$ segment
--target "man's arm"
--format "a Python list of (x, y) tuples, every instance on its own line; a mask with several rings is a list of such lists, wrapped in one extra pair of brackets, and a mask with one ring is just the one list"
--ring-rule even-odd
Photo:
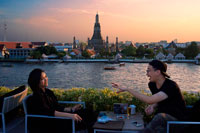
[(167, 98), (169, 97), (165, 94), (165, 93), (161, 91), (151, 96), (149, 96), (139, 93), (138, 92), (133, 90), (134, 89), (127, 89), (126, 91), (130, 92), (133, 96), (144, 102), (148, 104), (154, 104), (164, 100)]

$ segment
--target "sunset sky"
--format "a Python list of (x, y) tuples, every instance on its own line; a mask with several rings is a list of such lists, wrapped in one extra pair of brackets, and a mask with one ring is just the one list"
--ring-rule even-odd
[(115, 38), (118, 37), (120, 41), (147, 42), (157, 42), (161, 40), (166, 40), (169, 42), (177, 38), (179, 42), (200, 41), (200, 0), (0, 0), (0, 42), (3, 38), (3, 24), (5, 20), (7, 24), (7, 41), (36, 41), (59, 42), (73, 42), (73, 35), (80, 41), (86, 42), (88, 37), (92, 37), (96, 13), (98, 12), (101, 26), (101, 31), (103, 39), (105, 40), (106, 36), (109, 36), (109, 42), (115, 42)]

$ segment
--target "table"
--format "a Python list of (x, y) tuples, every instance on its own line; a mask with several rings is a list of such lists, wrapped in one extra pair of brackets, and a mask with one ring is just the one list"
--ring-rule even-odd
[[(106, 132), (107, 133), (127, 133), (131, 132), (132, 133), (136, 133), (143, 129), (144, 129), (144, 124), (143, 117), (141, 113), (137, 113), (133, 115), (130, 116), (128, 120), (127, 118), (127, 114), (114, 114), (114, 112), (108, 111), (102, 111), (99, 113), (104, 113), (109, 117), (113, 119), (113, 121), (106, 123), (103, 124), (96, 122), (93, 127), (94, 131), (94, 133)], [(135, 121), (140, 124), (142, 124), (142, 126), (138, 127), (137, 128), (136, 124), (133, 124), (133, 121)], [(122, 116), (125, 118), (123, 119), (118, 119), (117, 115), (118, 116)]]

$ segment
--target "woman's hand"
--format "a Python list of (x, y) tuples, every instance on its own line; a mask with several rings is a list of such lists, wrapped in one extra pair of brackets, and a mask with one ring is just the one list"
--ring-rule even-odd
[(80, 104), (76, 104), (76, 105), (72, 107), (72, 112), (74, 112), (81, 109), (82, 105)]
[(114, 83), (112, 83), (112, 87), (119, 89), (120, 90), (116, 92), (118, 93), (123, 92), (128, 90), (124, 88), (120, 88), (118, 84)]
[(145, 109), (145, 113), (148, 115), (151, 115), (154, 111), (154, 105), (148, 105), (149, 106)]
[(78, 122), (82, 120), (82, 118), (77, 114), (70, 114), (72, 115), (71, 118), (76, 121)]

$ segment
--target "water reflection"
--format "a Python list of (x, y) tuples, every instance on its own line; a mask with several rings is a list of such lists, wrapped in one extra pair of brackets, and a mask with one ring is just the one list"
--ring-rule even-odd
[[(14, 67), (0, 67), (0, 86), (4, 86), (11, 87), (18, 86), (22, 84), (27, 84), (27, 79), (30, 72), (35, 68), (40, 68), (46, 71), (49, 78), (49, 88), (70, 88), (74, 87), (95, 88), (102, 88), (107, 87), (111, 88), (111, 82), (119, 83), (120, 85), (139, 90), (143, 90), (148, 91), (148, 83), (149, 79), (146, 75), (146, 69), (148, 65), (147, 63), (126, 63), (126, 65), (122, 67), (119, 67), (119, 64), (114, 64), (117, 70), (112, 70), (108, 71), (102, 69), (109, 64), (103, 63), (55, 63), (34, 64), (16, 63), (12, 63)], [(173, 63), (168, 65), (168, 69), (167, 71), (173, 80), (177, 82), (181, 89), (185, 91), (200, 91), (200, 66), (198, 65), (183, 63)]]

